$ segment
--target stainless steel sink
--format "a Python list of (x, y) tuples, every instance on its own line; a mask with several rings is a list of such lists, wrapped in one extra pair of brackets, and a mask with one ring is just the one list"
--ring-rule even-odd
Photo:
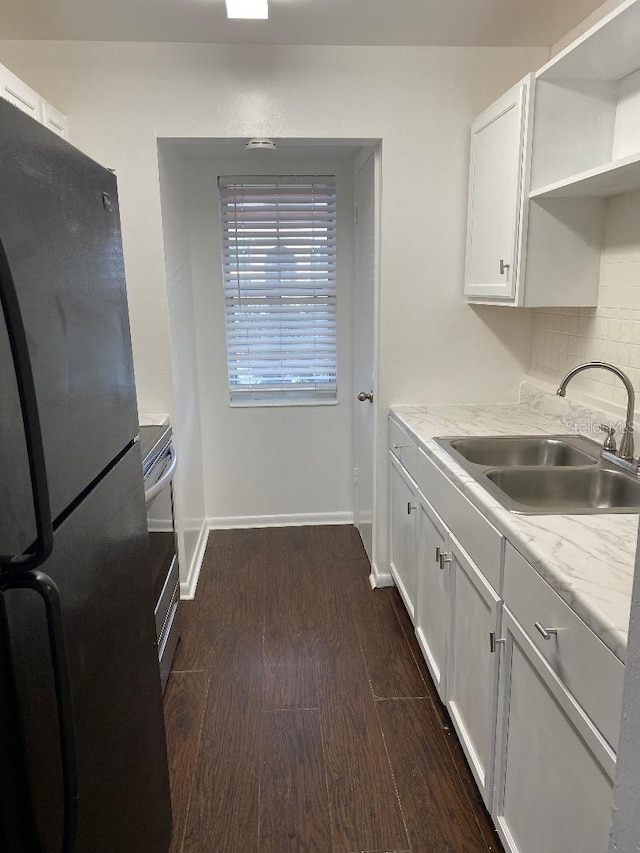
[(640, 480), (637, 476), (614, 467), (601, 458), (601, 446), (585, 436), (564, 435), (538, 436), (447, 437), (435, 439), (472, 477), (510, 511), (523, 514), (563, 514), (640, 513)]
[(596, 466), (587, 468), (515, 468), (486, 471), (485, 477), (508, 497), (516, 510), (527, 511), (534, 508), (543, 513), (565, 514), (591, 512), (640, 512), (640, 481), (622, 472)]
[(499, 437), (473, 437), (444, 440), (440, 443), (446, 444), (471, 463), (494, 467), (529, 466), (569, 466), (596, 465), (600, 448), (588, 439), (588, 445), (594, 445), (594, 449), (590, 447), (581, 450), (579, 446), (580, 437), (570, 437), (571, 443), (564, 437), (532, 436), (523, 436)]

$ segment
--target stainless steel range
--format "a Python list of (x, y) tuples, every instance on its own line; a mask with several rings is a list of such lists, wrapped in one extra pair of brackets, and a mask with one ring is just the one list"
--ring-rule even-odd
[(172, 482), (177, 462), (176, 452), (171, 441), (172, 431), (170, 425), (158, 426), (140, 426), (140, 437), (151, 556), (151, 573), (155, 606), (155, 618), (162, 689), (166, 686), (180, 633), (179, 612), (179, 566), (175, 530), (173, 489)]

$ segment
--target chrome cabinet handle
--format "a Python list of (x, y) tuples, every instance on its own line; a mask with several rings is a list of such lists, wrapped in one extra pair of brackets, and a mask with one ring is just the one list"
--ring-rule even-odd
[(509, 263), (505, 263), (503, 259), (500, 259), (500, 274), (503, 275), (507, 272), (506, 271), (510, 269), (510, 265)]
[(506, 645), (506, 638), (496, 638), (495, 632), (489, 632), (489, 639), (490, 653), (495, 653), (495, 649), (497, 645)]
[(558, 635), (558, 629), (552, 628), (546, 628), (542, 626), (539, 622), (534, 622), (535, 627), (541, 635), (545, 640), (549, 640), (552, 635)]
[(440, 570), (444, 572), (445, 564), (452, 563), (451, 558), (448, 554), (444, 553), (440, 553), (439, 558)]
[(436, 546), (435, 549), (435, 561), (439, 563), (440, 561), (441, 552), (440, 550), (440, 546)]
[(363, 391), (357, 395), (357, 399), (361, 402), (369, 401), (371, 404), (373, 401), (373, 391), (368, 393)]
[(407, 504), (407, 514), (410, 515), (412, 511), (416, 510), (417, 508), (417, 506), (413, 506), (409, 501)]
[(395, 450), (408, 447), (408, 445), (399, 444), (393, 443), (391, 447)]

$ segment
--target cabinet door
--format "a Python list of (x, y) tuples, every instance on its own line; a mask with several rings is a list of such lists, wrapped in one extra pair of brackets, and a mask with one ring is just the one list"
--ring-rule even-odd
[(416, 606), (416, 634), (426, 662), (441, 699), (445, 701), (445, 682), (447, 651), (447, 635), (449, 556), (447, 552), (448, 530), (433, 508), (424, 498), (420, 497), (419, 510), (417, 564), (418, 570), (418, 592)]
[(528, 103), (529, 81), (528, 77), (497, 101), (473, 123), (471, 133), (467, 245), (465, 292), (469, 297), (494, 299), (509, 301), (515, 299), (518, 256), (519, 231), (523, 186), (523, 169), (526, 108)]
[(416, 543), (417, 486), (390, 452), (390, 570), (412, 620), (414, 619), (417, 588)]
[(47, 102), (43, 100), (42, 107), (42, 122), (53, 132), (65, 139), (68, 139), (68, 126), (66, 117)]
[(0, 96), (29, 115), (36, 120), (42, 122), (42, 99), (29, 87), (7, 69), (0, 65)]
[(492, 788), (498, 672), (496, 656), (490, 652), (489, 639), (490, 632), (498, 632), (501, 613), (501, 600), (452, 534), (449, 551), (450, 560), (450, 613), (449, 656), (446, 688), (447, 706), (468, 761), (486, 805), (490, 806)]
[(608, 847), (615, 762), (612, 752), (509, 612), (505, 606), (502, 624), (502, 637), (506, 642), (500, 648), (500, 716), (496, 746), (495, 789), (492, 814), (505, 848), (510, 853), (557, 853), (561, 851), (585, 853), (603, 853)]

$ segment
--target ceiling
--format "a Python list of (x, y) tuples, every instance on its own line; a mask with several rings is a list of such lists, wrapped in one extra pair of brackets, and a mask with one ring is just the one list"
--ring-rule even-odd
[(288, 44), (363, 45), (549, 46), (599, 6), (602, 0), (270, 0), (270, 19), (266, 21), (227, 21), (223, 0), (5, 0), (0, 5), (0, 33), (2, 39), (30, 39)]

